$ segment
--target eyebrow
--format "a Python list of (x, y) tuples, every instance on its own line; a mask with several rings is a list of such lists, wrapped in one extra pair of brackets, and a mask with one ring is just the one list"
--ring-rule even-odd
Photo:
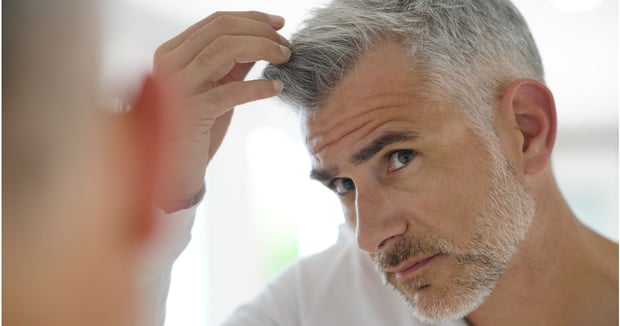
[(368, 145), (352, 155), (350, 161), (352, 164), (359, 165), (369, 160), (384, 148), (389, 145), (396, 143), (410, 141), (420, 136), (414, 132), (408, 131), (390, 131), (380, 135), (376, 138)]
[[(382, 134), (376, 138), (367, 146), (363, 148), (351, 156), (350, 162), (355, 165), (359, 165), (367, 161), (387, 146), (396, 143), (409, 141), (420, 136), (412, 131), (390, 131)], [(310, 173), (310, 178), (319, 181), (324, 182), (335, 178), (338, 173), (338, 169), (312, 169)]]
[(326, 170), (316, 169), (312, 169), (310, 173), (310, 178), (318, 181), (323, 182), (333, 179), (338, 173), (339, 172), (333, 169)]

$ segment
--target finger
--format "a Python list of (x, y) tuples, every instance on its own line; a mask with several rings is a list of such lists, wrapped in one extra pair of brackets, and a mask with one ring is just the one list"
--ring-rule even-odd
[(160, 59), (162, 64), (166, 65), (167, 69), (180, 69), (186, 66), (190, 62), (206, 47), (223, 35), (248, 35), (266, 38), (283, 45), (288, 46), (288, 42), (266, 23), (250, 19), (226, 15), (221, 15), (204, 26), (193, 34), (182, 44), (172, 51), (166, 56)]
[(218, 79), (218, 83), (223, 84), (235, 81), (239, 81), (244, 80), (247, 75), (255, 63), (243, 63), (235, 65), (235, 66), (228, 74), (219, 80)]
[(182, 72), (183, 77), (176, 76), (180, 80), (185, 80), (186, 86), (191, 90), (200, 90), (206, 83), (210, 83), (218, 81), (232, 71), (236, 64), (241, 63), (248, 63), (263, 60), (276, 64), (284, 63), (290, 58), (290, 50), (283, 46), (268, 39), (259, 37), (245, 36), (222, 36), (212, 43), (199, 54)]
[(215, 83), (216, 85), (220, 85), (232, 82), (244, 80), (246, 76), (255, 64), (255, 63), (242, 63), (238, 64), (226, 75)]
[(155, 58), (156, 60), (167, 55), (169, 53), (185, 42), (189, 37), (209, 23), (221, 16), (230, 16), (248, 19), (264, 23), (272, 27), (273, 29), (278, 30), (284, 26), (284, 18), (280, 16), (267, 14), (262, 12), (254, 11), (248, 11), (244, 12), (217, 12), (203, 19), (190, 27), (180, 34), (161, 45), (157, 50), (155, 54)]
[(281, 81), (275, 80), (252, 80), (250, 81), (233, 82), (212, 89), (195, 97), (194, 102), (192, 107), (196, 107), (200, 111), (198, 114), (201, 119), (216, 119), (232, 109), (233, 107), (250, 102), (275, 96), (281, 92), (283, 86)]

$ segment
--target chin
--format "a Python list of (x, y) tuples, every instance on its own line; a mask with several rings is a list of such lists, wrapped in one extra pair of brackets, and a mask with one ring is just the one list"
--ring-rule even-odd
[(455, 283), (442, 286), (439, 281), (434, 283), (424, 277), (420, 277), (408, 281), (406, 284), (395, 284), (391, 281), (388, 282), (384, 279), (387, 286), (400, 295), (402, 299), (406, 302), (413, 316), (424, 323), (435, 324), (452, 320), (458, 320), (464, 318), (479, 307), (491, 293), (492, 288), (488, 287), (478, 287), (474, 288), (468, 285)]

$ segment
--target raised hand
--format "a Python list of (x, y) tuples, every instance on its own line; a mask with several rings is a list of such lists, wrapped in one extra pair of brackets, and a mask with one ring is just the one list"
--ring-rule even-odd
[(284, 26), (284, 18), (259, 12), (218, 12), (200, 21), (158, 48), (154, 58), (154, 79), (160, 90), (160, 119), (162, 123), (160, 170), (157, 182), (157, 205), (167, 211), (174, 211), (188, 206), (203, 187), (205, 170), (224, 138), (235, 106), (241, 104), (274, 96), (280, 93), (283, 84), (279, 81), (263, 80), (244, 81), (245, 77), (256, 61), (263, 60), (276, 64), (288, 61), (290, 54), (287, 41), (276, 32)]

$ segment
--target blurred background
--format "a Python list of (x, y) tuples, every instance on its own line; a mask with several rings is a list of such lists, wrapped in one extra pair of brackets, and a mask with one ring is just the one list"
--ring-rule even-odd
[[(308, 180), (310, 165), (300, 134), (298, 120), (279, 100), (269, 99), (237, 107), (227, 138), (208, 170), (206, 196), (198, 211), (192, 242), (174, 266), (172, 284), (168, 301), (167, 325), (214, 325), (219, 323), (239, 305), (252, 298), (263, 285), (296, 259), (321, 251), (335, 242), (338, 226), (343, 220), (337, 198), (318, 183)], [(553, 159), (553, 165), (562, 190), (573, 209), (583, 221), (610, 239), (618, 240), (618, 38), (618, 2), (614, 0), (514, 0), (530, 25), (539, 47), (545, 67), (548, 85), (555, 96), (558, 113), (559, 133)], [(289, 37), (311, 9), (326, 1), (242, 0), (212, 1), (196, 0), (117, 0), (105, 2), (102, 83), (108, 95), (124, 96), (135, 91), (144, 75), (150, 71), (153, 53), (158, 46), (202, 18), (221, 10), (259, 10), (284, 16), (288, 22), (281, 33)], [(250, 74), (250, 78), (257, 78), (265, 64), (259, 63)]]

